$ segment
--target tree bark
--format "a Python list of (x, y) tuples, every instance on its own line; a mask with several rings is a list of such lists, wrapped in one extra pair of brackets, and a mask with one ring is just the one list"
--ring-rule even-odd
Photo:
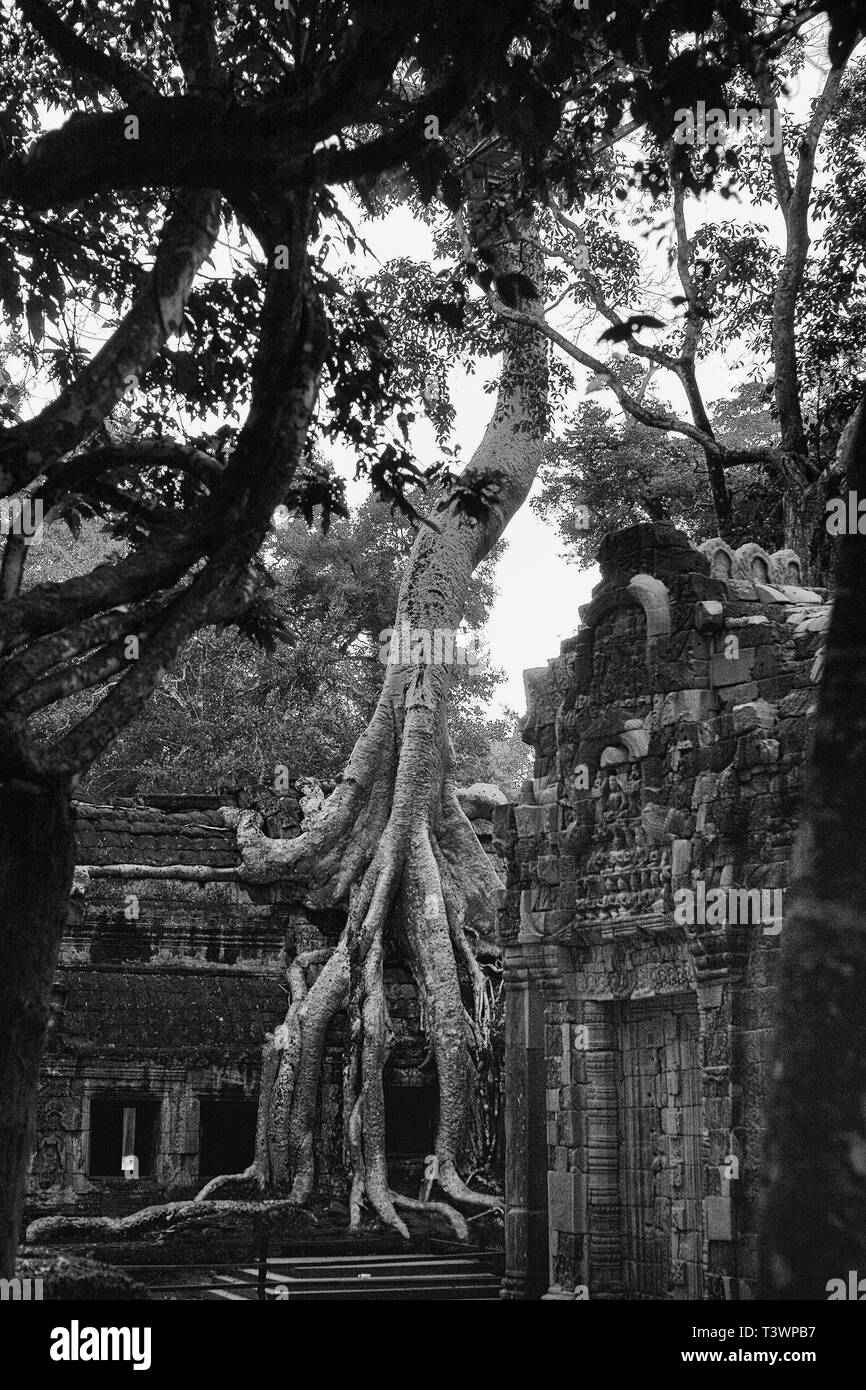
[(831, 538), (826, 529), (826, 500), (833, 489), (833, 479), (825, 473), (816, 481), (805, 483), (787, 479), (783, 499), (784, 545), (800, 556), (805, 565), (804, 578), (813, 584), (828, 587), (832, 585), (836, 554)]
[[(866, 1276), (866, 869), (866, 600), (866, 539), (856, 535), (841, 540), (838, 577), (800, 827), (794, 855), (794, 885), (788, 894), (782, 938), (779, 1012), (767, 1146), (769, 1188), (762, 1214), (762, 1295), (769, 1298), (827, 1299), (834, 1279), (847, 1284), (850, 1271)], [(866, 409), (861, 407), (847, 448), (848, 483), (862, 496), (866, 491)]]
[(50, 1013), (51, 993), (74, 867), (74, 832), (69, 787), (65, 783), (49, 789), (11, 780), (0, 783), (0, 1243), (0, 1277), (12, 1277), (23, 1210), (25, 1179), (33, 1145), (36, 1094), (42, 1050)]
[[(491, 984), (478, 961), (477, 943), (491, 933), (502, 886), (461, 809), (451, 775), (447, 717), (450, 665), (420, 652), (408, 659), (403, 652), (388, 664), (376, 712), (356, 745), (338, 788), (297, 840), (269, 840), (251, 812), (230, 812), (249, 875), (261, 881), (291, 879), (304, 884), (311, 906), (348, 906), (348, 922), (337, 946), (309, 990), (304, 959), (289, 972), (291, 1002), (285, 1021), (265, 1046), (257, 1159), (245, 1173), (214, 1180), (199, 1195), (208, 1199), (230, 1187), (308, 1199), (315, 1185), (313, 1129), (326, 1029), (338, 1012), (347, 1011), (349, 1040), (345, 1060), (343, 1114), (352, 1224), (357, 1227), (365, 1205), (403, 1236), (409, 1234), (396, 1209), (417, 1204), (391, 1191), (386, 1164), (382, 1075), (391, 1040), (384, 984), (385, 925), (389, 920), (414, 977), (430, 1054), (438, 1079), (439, 1111), (433, 1170), (444, 1201), (471, 1211), (499, 1205), (494, 1195), (471, 1190), (460, 1175), (466, 1159), (471, 1102), (491, 1023)], [(457, 632), (473, 568), (486, 556), (527, 496), (538, 469), (547, 421), (547, 348), (533, 324), (508, 322), (496, 410), (467, 472), (486, 481), (495, 491), (483, 518), (473, 520), (452, 506), (436, 515), (437, 529), (422, 527), (414, 544), (398, 600), (395, 632)], [(541, 261), (528, 243), (504, 235), (496, 246), (496, 275), (517, 269), (543, 290)], [(465, 1239), (465, 1223), (455, 1215), (454, 1226)], [(529, 299), (533, 316), (540, 301)]]
[[(33, 1110), (54, 971), (74, 865), (70, 790), (73, 777), (92, 764), (143, 705), (191, 633), (203, 624), (233, 620), (247, 607), (259, 584), (254, 558), (266, 536), (273, 511), (284, 499), (306, 445), (327, 346), (327, 324), (308, 261), (313, 199), (309, 192), (272, 198), (260, 221), (290, 248), (289, 266), (278, 270), (270, 256), (259, 344), (253, 367), (251, 406), (228, 465), (219, 471), (213, 490), (187, 520), (174, 521), (118, 564), (99, 566), (90, 576), (35, 588), (3, 605), (4, 653), (0, 729), (0, 1008), (0, 1089), (6, 1109), (0, 1112), (0, 1176), (4, 1263), (12, 1265), (20, 1220)], [(143, 650), (105, 694), (99, 705), (53, 743), (28, 736), (27, 715), (43, 702), (104, 681), (120, 668), (120, 655), (109, 645), (130, 629), (144, 638)], [(132, 619), (119, 593), (130, 580), (142, 605)], [(153, 597), (167, 586), (170, 590), (205, 552), (208, 559), (176, 593)], [(181, 268), (193, 275), (185, 247)]]

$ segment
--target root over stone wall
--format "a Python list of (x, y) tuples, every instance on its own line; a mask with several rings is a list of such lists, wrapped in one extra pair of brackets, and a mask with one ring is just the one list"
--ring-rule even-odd
[[(289, 838), (299, 833), (303, 819), (299, 795), (247, 791), (231, 796), (166, 796), (77, 806), (77, 868), (54, 992), (54, 1012), (42, 1070), (35, 1151), (28, 1182), (27, 1220), (49, 1214), (120, 1215), (160, 1202), (191, 1199), (210, 1175), (251, 1161), (263, 1039), (286, 1014), (286, 968), (295, 956), (334, 945), (345, 922), (343, 913), (305, 908), (302, 888), (247, 882), (235, 834), (220, 816), (220, 805), (261, 806), (269, 835)], [(425, 1133), (435, 1102), (425, 1070), (417, 1000), (409, 971), (395, 961), (386, 968), (387, 1001), (396, 1039), (386, 1078), (393, 1117), (395, 1175), (411, 1187), (422, 1178)], [(345, 1201), (346, 1179), (342, 1164), (342, 1019), (337, 1019), (329, 1032), (316, 1143), (319, 1197)], [(490, 823), (470, 800), (466, 807), (481, 840), (492, 852)]]

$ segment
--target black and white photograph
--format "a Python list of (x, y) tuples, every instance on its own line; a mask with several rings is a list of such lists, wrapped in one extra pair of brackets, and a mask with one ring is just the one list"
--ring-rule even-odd
[[(507, 1304), (572, 1303), (568, 1332), (611, 1373), (718, 1364), (830, 1366), (863, 1345), (850, 1315), (822, 1305), (866, 1301), (866, 3), (741, 0), (0, 0), (0, 1321), (29, 1376), (219, 1374), (315, 1356), (324, 1303), (496, 1303), (490, 1323), (474, 1311), (472, 1341), (508, 1354)], [(320, 1342), (358, 1371), (381, 1314), (358, 1307)]]

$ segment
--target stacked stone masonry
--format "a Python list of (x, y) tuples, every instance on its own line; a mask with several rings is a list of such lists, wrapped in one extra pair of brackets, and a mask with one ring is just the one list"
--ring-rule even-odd
[(646, 524), (607, 538), (600, 556), (602, 579), (581, 616), (580, 631), (545, 668), (526, 672), (527, 708), (523, 737), (535, 750), (534, 776), (517, 803), (496, 813), (494, 832), (508, 860), (508, 894), (499, 925), (506, 958), (506, 1297), (562, 1299), (744, 1299), (753, 1295), (757, 1268), (756, 1221), (774, 977), (805, 754), (829, 610), (827, 593), (802, 586), (799, 562), (791, 551), (770, 556), (753, 544), (734, 552), (718, 540), (696, 549), (672, 526)]
[[(296, 955), (337, 943), (345, 914), (310, 910), (299, 887), (248, 883), (234, 834), (220, 817), (220, 805), (258, 806), (269, 835), (291, 837), (300, 833), (309, 783), (283, 796), (264, 791), (215, 796), (168, 796), (77, 806), (78, 862), (54, 990), (54, 1005), (40, 1086), (36, 1149), (28, 1181), (28, 1218), (49, 1213), (122, 1214), (156, 1202), (190, 1197), (216, 1172), (241, 1168), (251, 1162), (262, 1043), (286, 1013), (286, 966)], [(395, 1107), (395, 1151), (391, 1156), (395, 1180), (419, 1181), (435, 1102), (415, 989), (408, 969), (395, 962), (387, 968), (387, 994), (396, 1043), (384, 1078)], [(345, 1198), (341, 1120), (343, 1019), (337, 1018), (328, 1035), (317, 1138), (318, 1192), (321, 1199)], [(464, 803), (482, 843), (493, 853), (489, 815), (471, 796)], [(123, 1172), (122, 1159), (135, 1158), (136, 1168)]]

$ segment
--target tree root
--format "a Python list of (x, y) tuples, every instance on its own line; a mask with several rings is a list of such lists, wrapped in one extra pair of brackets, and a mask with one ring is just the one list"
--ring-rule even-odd
[(39, 1218), (29, 1224), (25, 1238), (27, 1244), (96, 1243), (115, 1239), (124, 1240), (142, 1238), (158, 1233), (191, 1234), (213, 1230), (236, 1220), (274, 1221), (291, 1212), (305, 1226), (315, 1224), (315, 1217), (288, 1200), (266, 1202), (222, 1201), (201, 1202), (195, 1200), (172, 1202), (148, 1207), (123, 1217), (93, 1216), (86, 1217), (58, 1216)]
[(221, 1175), (213, 1178), (198, 1192), (193, 1200), (197, 1202), (213, 1201), (217, 1193), (232, 1194), (233, 1199), (240, 1199), (244, 1196), (258, 1195), (264, 1197), (267, 1187), (266, 1175), (255, 1160), (247, 1169), (240, 1173)]
[[(492, 936), (502, 886), (461, 807), (447, 768), (450, 755), (436, 671), (384, 693), (370, 727), (358, 742), (342, 783), (294, 841), (269, 841), (252, 812), (225, 811), (225, 818), (235, 826), (247, 874), (258, 881), (304, 879), (310, 905), (333, 906), (348, 901), (347, 924), (334, 950), (296, 957), (288, 971), (290, 1002), (286, 1018), (264, 1045), (255, 1160), (245, 1172), (212, 1180), (198, 1195), (201, 1202), (228, 1193), (288, 1194), (300, 1206), (309, 1200), (314, 1187), (314, 1133), (325, 1040), (331, 1020), (345, 1010), (348, 1036), (343, 1075), (344, 1162), (349, 1179), (350, 1227), (357, 1230), (368, 1207), (384, 1225), (408, 1239), (409, 1231), (399, 1211), (429, 1211), (447, 1219), (460, 1240), (469, 1236), (462, 1210), (479, 1213), (502, 1206), (498, 1197), (471, 1189), (458, 1171), (469, 1150), (476, 1169), (488, 1162), (498, 1124), (497, 1079), (490, 1061), (499, 972)], [(407, 960), (415, 982), (428, 1049), (427, 1065), (435, 1067), (439, 1102), (435, 1145), (437, 1201), (427, 1202), (395, 1194), (388, 1179), (383, 1074), (393, 1039), (386, 1001), (384, 967), (386, 925)], [(481, 968), (479, 945), (492, 966)], [(322, 967), (308, 987), (307, 971)]]
[[(447, 721), (451, 666), (413, 653), (407, 663), (389, 663), (373, 717), (355, 745), (343, 777), (325, 804), (306, 820), (302, 834), (291, 840), (269, 840), (251, 813), (226, 810), (223, 818), (235, 827), (247, 878), (259, 882), (291, 881), (302, 887), (310, 907), (348, 907), (347, 926), (332, 957), (300, 1003), (294, 1000), (270, 1044), (280, 1053), (252, 1175), (264, 1172), (270, 1189), (307, 1201), (314, 1184), (313, 1133), (325, 1035), (332, 1018), (346, 1010), (349, 1034), (343, 1081), (344, 1149), (350, 1180), (350, 1220), (357, 1226), (366, 1202), (388, 1226), (407, 1234), (387, 1174), (382, 1076), (391, 1040), (384, 984), (385, 928), (394, 925), (399, 955), (408, 959), (418, 993), (422, 1023), (437, 1076), (439, 1109), (435, 1142), (436, 1182), (447, 1204), (484, 1212), (500, 1205), (495, 1197), (472, 1190), (459, 1174), (467, 1159), (479, 1168), (478, 1133), (495, 1127), (496, 1101), (479, 1116), (475, 1101), (495, 1072), (490, 1061), (497, 982), (482, 970), (476, 946), (491, 936), (503, 889), (457, 799)], [(472, 473), (491, 482), (491, 499), (481, 516), (469, 518), (446, 497), (435, 526), (419, 526), (401, 584), (394, 626), (429, 633), (459, 628), (473, 572), (498, 542), (507, 523), (528, 497), (542, 460), (547, 431), (548, 359), (541, 319), (542, 299), (531, 297), (514, 317), (504, 311), (504, 354), (495, 410), (472, 460)], [(543, 256), (525, 235), (524, 220), (501, 218), (494, 241), (496, 274), (518, 272), (537, 286), (545, 284)], [(462, 240), (470, 243), (477, 219), (474, 211), (457, 226)]]
[(439, 1215), (449, 1223), (453, 1230), (458, 1241), (469, 1243), (469, 1230), (466, 1222), (460, 1213), (447, 1203), (414, 1199), (392, 1191), (390, 1195), (394, 1207), (426, 1215), (433, 1214)]

